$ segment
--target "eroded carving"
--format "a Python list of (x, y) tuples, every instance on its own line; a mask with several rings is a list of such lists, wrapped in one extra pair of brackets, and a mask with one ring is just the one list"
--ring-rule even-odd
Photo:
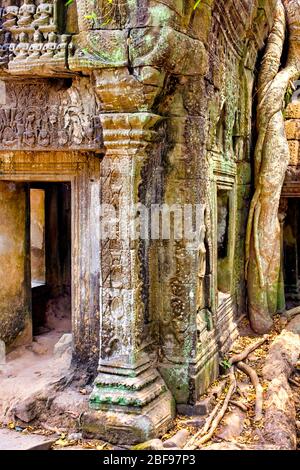
[[(10, 72), (20, 74), (31, 73), (36, 69), (38, 75), (49, 75), (49, 69), (42, 70), (49, 62), (51, 73), (56, 67), (58, 71), (65, 70), (70, 36), (59, 29), (58, 18), (58, 4), (57, 0), (39, 3), (32, 0), (24, 0), (24, 2), (20, 7), (16, 6), (8, 6), (2, 10), (2, 23), (0, 29), (0, 66), (7, 67)], [(65, 10), (59, 11), (62, 19), (65, 15)]]
[[(76, 83), (71, 89), (64, 89), (58, 90), (45, 81), (32, 83), (9, 82), (6, 86), (7, 102), (0, 109), (0, 148), (9, 150), (30, 148), (34, 149), (38, 148), (45, 149), (59, 148), (94, 149), (94, 151), (101, 151), (102, 135), (100, 120), (97, 115), (98, 105), (95, 97), (91, 97), (87, 87), (77, 87)], [(34, 49), (34, 53), (40, 53)]]

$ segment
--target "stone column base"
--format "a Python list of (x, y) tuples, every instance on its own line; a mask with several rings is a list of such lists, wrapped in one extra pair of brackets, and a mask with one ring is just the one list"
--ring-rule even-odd
[(95, 410), (91, 410), (85, 413), (82, 417), (82, 423), (83, 437), (90, 438), (102, 439), (109, 442), (117, 444), (134, 444), (146, 441), (150, 439), (159, 437), (168, 431), (172, 424), (175, 413), (175, 404), (170, 391), (166, 391), (145, 406), (141, 407), (118, 407), (114, 406), (112, 410), (107, 404), (107, 409)]

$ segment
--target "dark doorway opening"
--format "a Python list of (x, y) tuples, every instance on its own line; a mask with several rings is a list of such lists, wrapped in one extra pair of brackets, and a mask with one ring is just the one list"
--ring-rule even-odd
[(292, 308), (300, 304), (300, 223), (300, 198), (286, 198), (286, 210), (283, 228), (283, 238), (282, 242), (283, 246), (283, 270), (285, 290), (285, 295), (287, 308)]
[(53, 329), (63, 333), (71, 332), (71, 183), (31, 183), (29, 187), (30, 225), (31, 288), (32, 296), (32, 323), (34, 336), (45, 333)]
[(218, 301), (219, 305), (228, 299), (231, 293), (231, 272), (229, 244), (230, 234), (230, 221), (231, 199), (231, 194), (230, 190), (222, 189), (218, 189), (217, 194), (217, 264), (218, 272), (217, 270), (218, 292)]

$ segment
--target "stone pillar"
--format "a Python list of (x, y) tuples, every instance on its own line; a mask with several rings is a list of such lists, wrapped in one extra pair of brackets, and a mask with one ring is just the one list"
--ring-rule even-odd
[[(101, 164), (102, 195), (101, 200), (102, 209), (108, 205), (112, 206), (111, 219), (111, 238), (104, 239), (105, 226), (108, 220), (102, 212), (101, 271), (101, 288), (100, 313), (101, 317), (100, 338), (100, 357), (98, 373), (90, 400), (90, 407), (94, 410), (85, 414), (83, 421), (85, 435), (103, 438), (111, 442), (126, 443), (140, 442), (163, 434), (171, 425), (173, 414), (173, 399), (165, 384), (145, 349), (144, 336), (145, 306), (145, 280), (143, 274), (141, 259), (142, 240), (125, 233), (126, 229), (133, 224), (137, 204), (141, 203), (141, 186), (144, 168), (151, 155), (150, 151), (157, 135), (153, 128), (160, 119), (159, 115), (147, 112), (137, 112), (105, 113), (101, 114), (106, 154)], [(129, 88), (130, 94), (135, 92)], [(114, 95), (110, 101), (114, 103)]]
[(17, 346), (30, 343), (32, 338), (32, 330), (30, 300), (30, 258), (29, 237), (28, 194), (24, 185), (20, 183), (5, 182), (0, 181), (0, 211), (1, 215), (0, 224), (0, 321), (1, 325), (0, 340), (4, 341), (8, 347)]

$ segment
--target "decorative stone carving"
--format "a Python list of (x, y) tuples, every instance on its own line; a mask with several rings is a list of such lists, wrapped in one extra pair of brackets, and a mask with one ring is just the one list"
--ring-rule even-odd
[(100, 121), (97, 115), (98, 107), (94, 99), (94, 107), (84, 100), (92, 100), (84, 87), (76, 89), (56, 91), (47, 81), (32, 83), (9, 82), (6, 86), (6, 93), (7, 97), (6, 104), (0, 107), (0, 148), (12, 150), (39, 149), (47, 150), (54, 149), (74, 149), (91, 150), (102, 153), (102, 133)]
[(24, 0), (24, 2), (20, 8), (19, 7), (17, 25), (22, 27), (31, 25), (36, 9), (36, 7), (33, 1), (34, 0)]
[(38, 5), (36, 12), (34, 16), (34, 21), (32, 22), (32, 26), (34, 27), (38, 27), (42, 30), (45, 31), (45, 26), (55, 27), (54, 8), (52, 3), (45, 3), (42, 1), (43, 2)]
[(34, 34), (33, 39), (34, 42), (31, 44), (28, 51), (29, 55), (28, 60), (38, 60), (40, 57), (42, 53), (43, 45), (43, 36), (40, 31), (36, 30)]
[(67, 59), (68, 49), (72, 50), (69, 47), (70, 35), (63, 34), (65, 35), (61, 35), (59, 44), (57, 46), (55, 57), (56, 60), (62, 59), (66, 60)]
[(18, 14), (19, 8), (16, 6), (7, 6), (4, 10), (3, 15), (3, 19), (2, 26), (3, 30), (10, 30), (16, 26), (18, 18)]
[(9, 60), (9, 55), (10, 47), (12, 46), (11, 41), (11, 34), (10, 32), (6, 32), (3, 37), (2, 41), (3, 41), (0, 45), (0, 67), (7, 64)]
[(206, 272), (206, 259), (207, 255), (205, 246), (206, 226), (205, 228), (204, 216), (203, 219), (203, 223), (200, 229), (199, 241), (198, 252), (198, 269), (197, 276), (198, 276), (196, 292), (196, 308), (197, 312), (205, 307), (205, 302), (204, 293), (205, 289), (204, 280)]
[[(0, 34), (10, 33), (10, 36), (6, 35), (6, 39), (2, 41), (0, 52), (0, 65), (4, 66), (8, 64), (8, 69), (10, 73), (21, 75), (34, 73), (37, 75), (51, 75), (56, 72), (60, 74), (67, 69), (67, 59), (68, 51), (73, 50), (68, 47), (70, 39), (70, 35), (65, 34), (60, 30), (58, 22), (58, 5), (57, 0), (42, 2), (37, 4), (32, 0), (25, 0), (21, 7), (11, 6), (5, 8), (2, 15), (3, 19), (0, 29)], [(60, 17), (64, 18), (66, 10), (62, 9), (60, 13)], [(7, 55), (7, 49), (11, 51)]]
[[(85, 435), (103, 437), (116, 441), (115, 428), (124, 430), (117, 437), (118, 442), (136, 442), (142, 438), (147, 438), (163, 433), (170, 425), (172, 418), (172, 398), (167, 388), (144, 349), (143, 336), (145, 317), (145, 303), (143, 295), (142, 263), (140, 251), (140, 241), (132, 239), (121, 232), (121, 227), (117, 227), (115, 239), (102, 240), (101, 249), (101, 269), (102, 277), (100, 316), (101, 320), (99, 374), (95, 380), (93, 393), (90, 398), (90, 405), (93, 410), (83, 415), (83, 427)], [(107, 149), (105, 157), (101, 164), (102, 181), (101, 196), (102, 203), (113, 204), (119, 218), (132, 213), (135, 204), (139, 202), (139, 186), (142, 181), (142, 173), (148, 159), (151, 146), (158, 136), (153, 127), (160, 121), (161, 117), (152, 113), (144, 112), (133, 113), (123, 112), (111, 113), (101, 113), (101, 121), (104, 128), (104, 138)], [(111, 81), (111, 98), (116, 104), (116, 97), (119, 93), (118, 84)], [(96, 76), (97, 91), (101, 89), (102, 79), (107, 77)], [(128, 88), (133, 92), (131, 77), (128, 77)], [(139, 416), (143, 416), (147, 419), (142, 423)], [(128, 95), (124, 103), (128, 103)], [(132, 420), (133, 414), (137, 418)]]
[(28, 56), (30, 45), (28, 41), (28, 37), (27, 33), (23, 32), (20, 34), (19, 41), (20, 41), (16, 46), (14, 49), (15, 59), (15, 61), (20, 61), (25, 60)]
[(54, 32), (50, 32), (48, 36), (48, 40), (47, 41), (43, 47), (42, 54), (42, 60), (46, 60), (46, 61), (53, 58), (56, 50), (57, 48), (57, 34)]

